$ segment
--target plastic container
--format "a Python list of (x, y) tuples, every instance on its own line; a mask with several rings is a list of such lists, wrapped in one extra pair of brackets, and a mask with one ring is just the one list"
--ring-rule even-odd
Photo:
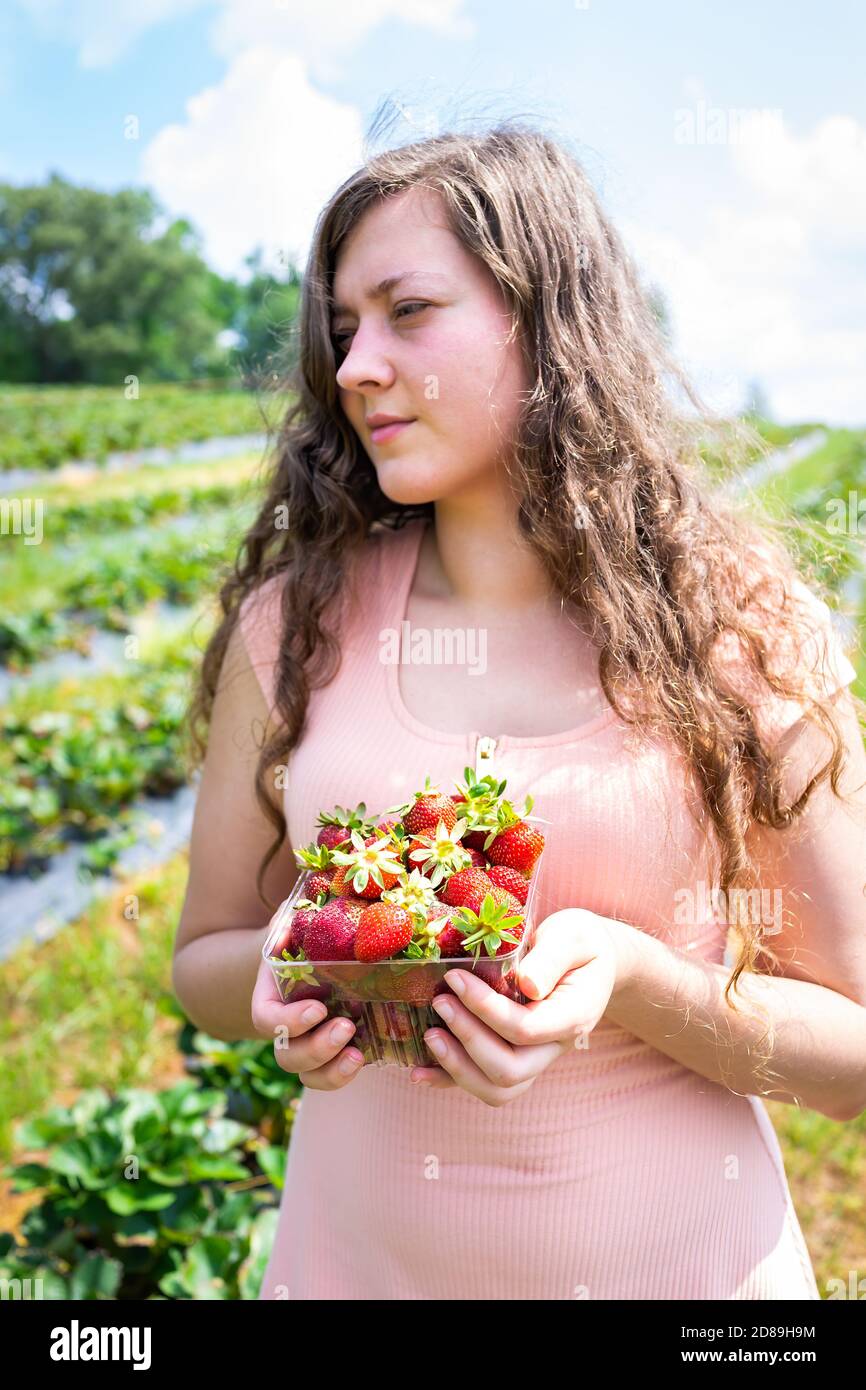
[(535, 932), (534, 905), (543, 852), (534, 866), (526, 904), (523, 910), (525, 926), (520, 941), (511, 952), (490, 958), (482, 945), (477, 961), (471, 956), (415, 961), (395, 959), (372, 963), (353, 961), (287, 961), (270, 954), (291, 925), (296, 902), (304, 897), (310, 873), (303, 874), (276, 913), (262, 951), (286, 1003), (314, 997), (326, 1004), (331, 1017), (351, 1017), (357, 1028), (348, 1043), (362, 1052), (366, 1065), (430, 1066), (438, 1065), (423, 1036), (430, 1027), (448, 1027), (429, 1002), (436, 994), (454, 993), (443, 977), (456, 967), (477, 973), (492, 988), (521, 1004), (530, 1002), (518, 987), (516, 966), (531, 947)]

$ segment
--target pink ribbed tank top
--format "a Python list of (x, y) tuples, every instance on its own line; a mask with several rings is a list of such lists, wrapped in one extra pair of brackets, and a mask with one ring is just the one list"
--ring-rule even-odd
[[(340, 1092), (305, 1091), (294, 1121), (278, 1224), (260, 1295), (261, 1299), (817, 1299), (819, 1295), (772, 1125), (760, 1099), (734, 1095), (602, 1018), (585, 1048), (562, 1055), (519, 1098), (492, 1108), (457, 1087), (439, 1091), (412, 1086), (408, 1069), (366, 1067)], [(397, 666), (380, 660), (382, 630), (401, 629), (425, 523), (416, 521), (396, 532), (371, 536), (357, 564), (362, 615), (344, 628), (342, 665), (331, 684), (312, 693), (304, 735), (290, 759), (284, 810), (293, 847), (312, 841), (318, 810), (365, 801), (371, 811), (393, 805), (428, 776), (447, 787), (493, 738), (492, 767), (516, 802), (532, 792), (536, 811), (550, 822), (538, 900), (539, 919), (563, 907), (580, 906), (627, 922), (711, 961), (723, 961), (727, 929), (698, 883), (714, 883), (702, 836), (687, 806), (695, 793), (676, 752), (653, 742), (634, 748), (627, 727), (610, 708), (574, 730), (532, 738), (487, 728), (456, 734), (426, 727), (402, 705)], [(279, 576), (246, 597), (240, 620), (250, 656), (271, 709), (279, 634)], [(836, 652), (835, 684), (855, 675), (846, 657)], [(779, 729), (798, 715), (776, 704), (771, 712)], [(676, 910), (684, 888), (695, 911)]]

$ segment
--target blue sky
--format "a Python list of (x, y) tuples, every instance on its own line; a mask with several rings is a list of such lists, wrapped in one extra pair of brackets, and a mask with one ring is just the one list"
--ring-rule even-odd
[(187, 215), (201, 231), (207, 258), (222, 271), (237, 271), (254, 244), (303, 257), (317, 210), (336, 185), (358, 164), (370, 115), (386, 96), (406, 110), (394, 138), (486, 117), (521, 114), (566, 139), (579, 156), (648, 280), (660, 285), (671, 307), (676, 349), (710, 403), (722, 409), (740, 403), (750, 379), (759, 378), (777, 418), (866, 424), (866, 98), (862, 76), (866, 11), (851, 0), (709, 4), (691, 0), (510, 4), (483, 0), (8, 0), (0, 15), (0, 179), (16, 183), (42, 181), (51, 169), (100, 189), (146, 183), (171, 213)]

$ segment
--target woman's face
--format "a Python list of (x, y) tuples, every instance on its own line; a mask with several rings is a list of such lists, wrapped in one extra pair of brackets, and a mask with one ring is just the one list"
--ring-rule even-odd
[[(341, 405), (374, 466), (383, 492), (393, 501), (405, 505), (453, 497), (488, 477), (492, 486), (497, 462), (509, 455), (525, 393), (531, 385), (517, 341), (505, 343), (511, 321), (500, 286), (484, 263), (467, 250), (448, 228), (444, 205), (435, 191), (413, 188), (373, 206), (364, 214), (342, 246), (334, 276), (332, 330), (339, 364), (336, 377)], [(367, 419), (378, 412), (412, 421), (383, 439), (376, 438)], [(380, 281), (398, 275), (401, 282), (376, 293)]]

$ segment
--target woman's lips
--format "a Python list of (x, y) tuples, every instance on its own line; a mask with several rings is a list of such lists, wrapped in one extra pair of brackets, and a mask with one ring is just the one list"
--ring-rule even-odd
[(415, 421), (410, 420), (389, 423), (371, 429), (371, 441), (377, 444), (387, 442), (396, 436)]

